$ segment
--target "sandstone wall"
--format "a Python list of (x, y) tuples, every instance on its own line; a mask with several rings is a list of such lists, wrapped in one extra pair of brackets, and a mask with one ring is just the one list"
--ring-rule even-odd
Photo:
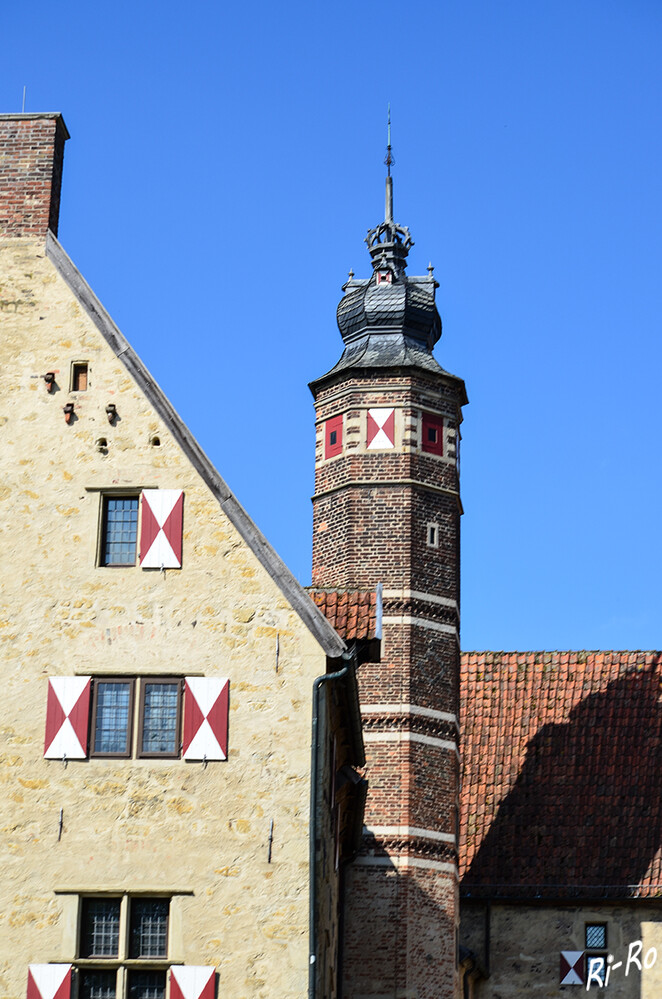
[[(0, 997), (24, 996), (28, 963), (75, 960), (79, 893), (108, 891), (172, 893), (169, 960), (218, 967), (220, 995), (233, 998), (303, 996), (307, 988), (309, 770), (312, 680), (326, 669), (322, 650), (224, 514), (208, 489), (46, 257), (41, 241), (0, 239), (0, 437), (2, 452), (0, 486), (0, 663), (4, 693), (0, 737), (2, 795), (0, 909)], [(42, 758), (48, 676), (91, 675), (221, 675), (230, 677), (229, 759), (222, 763), (187, 763), (181, 760), (97, 759), (64, 763)], [(96, 565), (102, 489), (111, 487), (184, 489), (183, 569), (164, 572)], [(84, 359), (90, 365), (88, 390), (70, 393), (70, 364)], [(55, 371), (56, 391), (48, 393), (42, 375)], [(104, 410), (113, 402), (120, 417), (111, 427)], [(67, 426), (62, 406), (73, 401), (75, 419)], [(268, 837), (273, 819), (272, 860), (268, 863)]]

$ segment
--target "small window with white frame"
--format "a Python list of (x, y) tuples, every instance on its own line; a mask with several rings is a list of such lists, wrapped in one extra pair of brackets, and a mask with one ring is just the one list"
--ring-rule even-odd
[(439, 527), (438, 523), (432, 522), (428, 522), (426, 529), (426, 542), (428, 547), (439, 548)]

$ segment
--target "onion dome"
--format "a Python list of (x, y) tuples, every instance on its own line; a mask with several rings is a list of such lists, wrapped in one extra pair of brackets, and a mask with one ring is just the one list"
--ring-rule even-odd
[(435, 290), (438, 285), (432, 275), (432, 267), (426, 277), (411, 277), (406, 275), (406, 256), (413, 243), (408, 229), (395, 223), (392, 216), (392, 178), (388, 176), (386, 186), (386, 216), (384, 222), (369, 231), (366, 240), (372, 261), (373, 273), (369, 279), (351, 279), (342, 287), (345, 293), (338, 306), (337, 315), (338, 324), (343, 340), (348, 347), (375, 334), (397, 340), (404, 346), (406, 341), (414, 341), (413, 346), (429, 352), (441, 336), (441, 322), (435, 303)]

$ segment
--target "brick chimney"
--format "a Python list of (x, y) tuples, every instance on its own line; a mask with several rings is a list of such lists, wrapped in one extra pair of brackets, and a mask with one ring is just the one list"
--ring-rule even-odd
[(0, 236), (25, 237), (45, 237), (48, 228), (57, 236), (58, 226), (64, 145), (69, 134), (61, 114), (56, 112), (35, 114), (0, 114)]

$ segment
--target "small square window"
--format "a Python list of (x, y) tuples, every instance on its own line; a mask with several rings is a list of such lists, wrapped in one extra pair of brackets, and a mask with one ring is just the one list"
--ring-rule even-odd
[(422, 415), (422, 451), (440, 456), (443, 456), (443, 428), (444, 426), (443, 417), (434, 413), (424, 412)]
[(328, 419), (325, 424), (325, 443), (324, 456), (327, 459), (342, 454), (342, 414)]
[(71, 391), (77, 392), (87, 390), (88, 384), (88, 362), (73, 362), (71, 372)]
[(122, 566), (135, 565), (136, 559), (139, 496), (112, 496), (108, 495), (103, 497), (103, 513), (101, 547), (101, 564), (105, 566)]
[(119, 953), (120, 898), (101, 899), (97, 898), (83, 898), (82, 903), (80, 947), (80, 957), (88, 958), (92, 957), (117, 958)]
[(181, 680), (143, 679), (141, 683), (139, 747), (139, 756), (152, 756), (175, 757), (180, 754)]
[(133, 713), (133, 680), (95, 680), (92, 715), (92, 748), (91, 755), (125, 757), (129, 756), (131, 743), (131, 725)]
[(134, 958), (162, 958), (167, 956), (167, 945), (169, 902), (169, 898), (133, 898), (131, 902), (130, 931), (130, 940), (129, 957)]
[(607, 928), (606, 924), (587, 924), (585, 926), (585, 945), (586, 949), (597, 949), (599, 950), (607, 948)]

